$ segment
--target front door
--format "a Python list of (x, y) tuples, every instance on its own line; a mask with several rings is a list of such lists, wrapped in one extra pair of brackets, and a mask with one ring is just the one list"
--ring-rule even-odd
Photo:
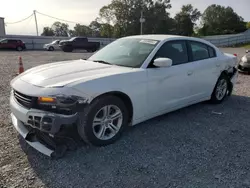
[(173, 109), (183, 106), (187, 104), (191, 101), (192, 93), (190, 89), (190, 85), (192, 85), (193, 77), (193, 68), (189, 61), (186, 41), (175, 40), (175, 41), (166, 42), (159, 50), (154, 58), (164, 57), (172, 59), (173, 63), (172, 67), (161, 67), (159, 68), (154, 66), (152, 61), (147, 70), (148, 76), (148, 98), (147, 96), (149, 107), (148, 114), (155, 114), (159, 113)]

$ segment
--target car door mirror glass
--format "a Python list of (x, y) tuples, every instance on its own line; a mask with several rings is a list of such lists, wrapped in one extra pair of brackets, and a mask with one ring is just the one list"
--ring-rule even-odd
[(158, 58), (156, 59), (155, 59), (153, 64), (155, 65), (153, 66), (160, 67), (171, 67), (172, 65), (172, 60), (168, 58)]

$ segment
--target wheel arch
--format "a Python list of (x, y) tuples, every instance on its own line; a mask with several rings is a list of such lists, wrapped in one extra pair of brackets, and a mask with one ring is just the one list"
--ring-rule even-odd
[(119, 91), (109, 91), (111, 92), (107, 92), (99, 95), (94, 98), (91, 102), (91, 103), (95, 100), (102, 97), (107, 96), (115, 96), (121, 99), (124, 103), (128, 110), (129, 116), (129, 123), (132, 123), (133, 115), (134, 111), (133, 110), (133, 104), (131, 99), (128, 95), (123, 92)]
[(221, 76), (223, 74), (227, 75), (229, 78), (229, 74), (227, 70), (223, 70), (220, 75)]
[(229, 92), (228, 95), (231, 95), (232, 94), (233, 86), (233, 85), (230, 79), (232, 77), (231, 72), (230, 74), (227, 70), (223, 70), (220, 75), (219, 77), (223, 75), (226, 75), (228, 78), (229, 87), (228, 85), (229, 89), (228, 87)]

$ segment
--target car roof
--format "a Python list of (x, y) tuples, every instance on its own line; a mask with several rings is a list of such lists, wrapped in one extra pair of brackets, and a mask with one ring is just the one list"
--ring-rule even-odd
[(23, 41), (21, 39), (11, 38), (3, 38), (0, 40), (18, 40)]
[(191, 40), (204, 43), (209, 45), (215, 47), (214, 45), (207, 41), (203, 39), (194, 37), (190, 37), (177, 35), (170, 35), (154, 34), (151, 34), (147, 35), (137, 35), (125, 37), (123, 38), (131, 38), (144, 39), (153, 40), (162, 41), (174, 39), (181, 40)]
[[(176, 38), (181, 37), (183, 36), (173, 35), (162, 35), (158, 34), (160, 35), (154, 34), (156, 35), (137, 35), (125, 37), (126, 38), (138, 38), (142, 39), (157, 40), (161, 41), (171, 38)], [(184, 36), (183, 38), (185, 38)]]
[(137, 35), (125, 37), (123, 38), (132, 38), (145, 39), (154, 40), (163, 41), (169, 39), (178, 39), (187, 40), (189, 39), (199, 41), (203, 41), (204, 43), (204, 40), (199, 38), (185, 36), (175, 35), (167, 35), (155, 34), (151, 34), (149, 35)]

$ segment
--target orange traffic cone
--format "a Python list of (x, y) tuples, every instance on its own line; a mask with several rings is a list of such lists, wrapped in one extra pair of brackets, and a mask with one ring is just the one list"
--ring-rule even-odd
[(22, 61), (22, 57), (20, 55), (19, 58), (19, 70), (18, 74), (20, 74), (24, 72), (24, 69)]

